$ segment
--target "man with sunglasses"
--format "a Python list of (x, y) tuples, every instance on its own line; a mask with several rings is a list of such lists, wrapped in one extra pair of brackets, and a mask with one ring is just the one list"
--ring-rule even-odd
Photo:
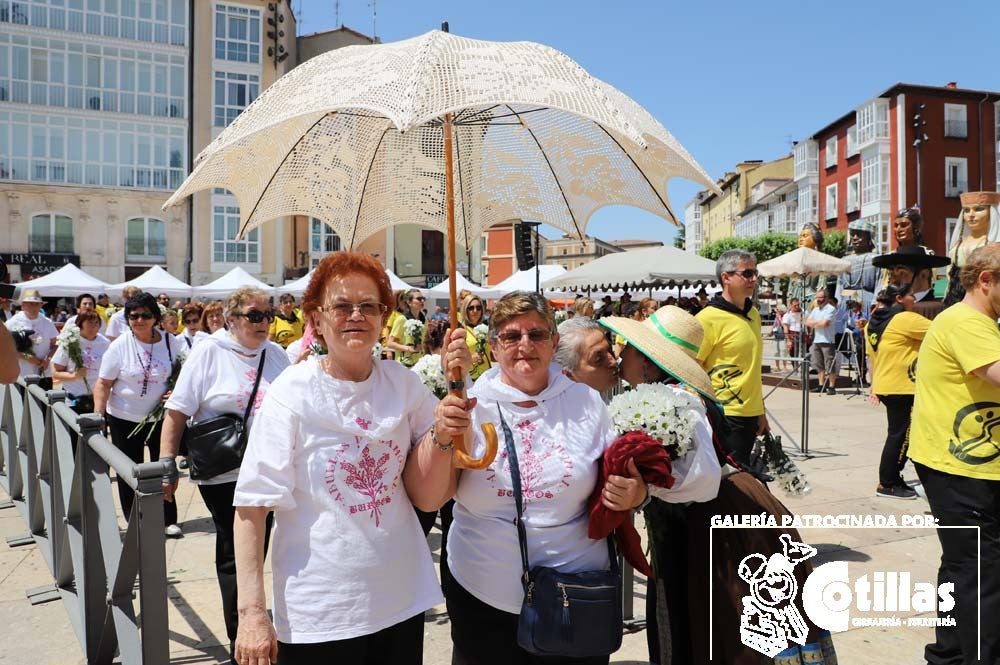
[(726, 447), (740, 463), (748, 463), (756, 436), (770, 429), (764, 409), (761, 373), (763, 346), (760, 315), (752, 300), (757, 284), (758, 273), (756, 255), (741, 249), (732, 249), (723, 253), (716, 262), (716, 274), (723, 289), (696, 316), (704, 328), (704, 336), (701, 345), (696, 351), (698, 360), (709, 375), (730, 427)]
[(287, 348), (290, 344), (303, 336), (305, 325), (302, 314), (295, 308), (295, 297), (290, 294), (282, 294), (279, 300), (279, 307), (270, 326), (268, 339), (277, 343), (283, 348)]

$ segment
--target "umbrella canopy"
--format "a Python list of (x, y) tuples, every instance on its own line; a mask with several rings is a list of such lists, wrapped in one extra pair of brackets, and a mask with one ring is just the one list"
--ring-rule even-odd
[(157, 295), (164, 293), (175, 298), (190, 298), (192, 294), (192, 287), (172, 275), (160, 266), (152, 266), (140, 276), (128, 281), (108, 286), (107, 291), (110, 295), (119, 296), (126, 286), (137, 286), (143, 291)]
[(88, 293), (96, 297), (101, 293), (109, 290), (108, 284), (88, 274), (73, 264), (66, 265), (44, 276), (28, 281), (15, 284), (14, 286), (20, 289), (30, 288), (39, 290), (43, 297), (50, 297), (77, 296)]
[[(505, 293), (495, 288), (482, 287), (470, 281), (460, 273), (456, 273), (456, 292), (467, 290), (484, 299), (495, 299), (500, 297)], [(450, 277), (432, 288), (426, 290), (425, 293), (431, 297), (436, 298), (445, 299), (449, 298)]]
[[(297, 297), (301, 297), (304, 293), (315, 270), (314, 268), (301, 278), (288, 282), (282, 286), (275, 289), (276, 293), (280, 295), (287, 293), (293, 294)], [(390, 270), (385, 271), (390, 283), (390, 287), (393, 291), (404, 290), (408, 290), (414, 287), (401, 279)]]
[(848, 261), (828, 255), (807, 247), (799, 247), (790, 252), (761, 263), (757, 266), (761, 275), (767, 277), (788, 277), (828, 275), (847, 273), (851, 272), (851, 266)]
[(194, 170), (164, 206), (176, 205), (193, 192), (214, 187), (228, 188), (239, 201), (242, 234), (267, 220), (291, 214), (316, 216), (331, 225), (350, 248), (387, 226), (412, 222), (447, 232), (443, 118), (448, 114), (453, 126), (454, 200), (458, 242), (469, 248), (490, 225), (514, 219), (539, 220), (581, 237), (593, 212), (608, 204), (623, 204), (642, 208), (677, 223), (667, 195), (667, 180), (681, 175), (717, 192), (716, 184), (657, 120), (620, 91), (586, 73), (578, 64), (554, 49), (533, 42), (487, 42), (434, 31), (401, 42), (340, 48), (308, 60), (271, 85), (198, 156)]
[(627, 252), (608, 254), (556, 278), (543, 283), (546, 289), (562, 288), (579, 290), (583, 289), (608, 290), (625, 288), (636, 289), (652, 286), (663, 286), (670, 282), (676, 283), (703, 281), (708, 282), (716, 279), (714, 262), (691, 253), (670, 246), (662, 246)]
[(512, 275), (491, 288), (504, 294), (516, 291), (536, 291), (536, 275), (541, 284), (567, 273), (567, 269), (559, 265), (542, 265), (531, 269), (518, 271)]
[(234, 291), (243, 287), (259, 288), (269, 294), (274, 294), (274, 287), (259, 280), (248, 273), (241, 267), (237, 266), (221, 277), (208, 284), (193, 288), (194, 296), (202, 298), (223, 298), (228, 296)]

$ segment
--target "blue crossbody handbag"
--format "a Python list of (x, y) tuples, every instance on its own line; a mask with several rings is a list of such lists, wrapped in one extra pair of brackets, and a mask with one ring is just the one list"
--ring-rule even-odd
[(607, 539), (611, 570), (584, 571), (573, 573), (562, 573), (553, 568), (529, 565), (526, 531), (523, 521), (523, 504), (518, 461), (512, 433), (497, 405), (507, 451), (517, 515), (515, 519), (523, 570), (521, 579), (524, 590), (524, 598), (519, 616), (517, 637), (519, 646), (532, 654), (581, 658), (608, 655), (619, 649), (622, 643), (623, 627), (621, 573), (612, 538)]

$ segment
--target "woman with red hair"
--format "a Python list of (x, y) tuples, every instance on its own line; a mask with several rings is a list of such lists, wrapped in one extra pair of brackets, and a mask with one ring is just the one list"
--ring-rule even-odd
[[(264, 398), (251, 432), (234, 499), (239, 621), (235, 652), (236, 662), (327, 662), (420, 664), (422, 660), (424, 611), (443, 601), (429, 551), (413, 508), (436, 511), (453, 490), (452, 439), (464, 433), (469, 423), (467, 400), (450, 396), (439, 403), (415, 374), (397, 362), (377, 360), (371, 354), (393, 300), (386, 273), (376, 259), (361, 253), (337, 252), (322, 259), (303, 297), (303, 312), (328, 353), (315, 361), (295, 364), (280, 375)], [(276, 527), (272, 549), (273, 625), (267, 614), (263, 577), (265, 516), (274, 510)], [(452, 333), (444, 353), (447, 368), (467, 371), (472, 365), (463, 330)]]

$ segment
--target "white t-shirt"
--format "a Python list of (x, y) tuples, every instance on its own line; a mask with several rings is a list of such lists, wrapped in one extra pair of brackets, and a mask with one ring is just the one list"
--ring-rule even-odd
[[(169, 334), (160, 333), (158, 342), (151, 345), (139, 342), (130, 330), (113, 341), (102, 358), (99, 374), (99, 378), (115, 381), (108, 398), (107, 411), (110, 415), (130, 422), (139, 422), (152, 411), (165, 392), (172, 369), (172, 363), (183, 350)], [(143, 383), (146, 382), (146, 394), (142, 394)]]
[(189, 330), (185, 329), (184, 331), (174, 336), (175, 340), (186, 349), (191, 350), (202, 341), (210, 337), (211, 336), (202, 331), (198, 331), (192, 336)]
[(108, 338), (113, 340), (122, 335), (126, 331), (130, 331), (125, 315), (124, 307), (114, 312), (109, 319), (106, 330), (104, 333)]
[[(228, 331), (222, 330), (211, 336), (204, 335), (204, 340), (190, 351), (165, 408), (181, 412), (196, 422), (224, 414), (244, 415), (256, 376), (262, 350), (266, 351), (263, 374), (248, 421), (248, 428), (270, 385), (289, 364), (282, 348), (275, 343), (265, 341), (258, 349), (252, 350), (242, 346), (231, 340)], [(205, 480), (192, 480), (197, 484), (209, 485), (236, 482), (240, 470), (236, 469)]]
[[(107, 326), (102, 318), (99, 316), (100, 327), (98, 333), (102, 335), (106, 333)], [(77, 325), (76, 323), (78, 315), (73, 315), (66, 320), (65, 325), (68, 325), (72, 324)]]
[(433, 425), (436, 400), (412, 371), (393, 361), (375, 361), (371, 375), (363, 382), (340, 381), (329, 376), (318, 362), (304, 362), (288, 368), (273, 382), (255, 419), (237, 484), (233, 505), (274, 507), (275, 531), (272, 541), (273, 601), (274, 623), (279, 641), (312, 643), (370, 635), (424, 611), (443, 601), (428, 547), (401, 478), (409, 451)]
[[(80, 336), (80, 346), (83, 364), (87, 371), (85, 375), (90, 388), (82, 379), (62, 382), (61, 389), (75, 396), (80, 396), (92, 394), (94, 386), (97, 380), (103, 356), (111, 343), (102, 335), (98, 333), (92, 341)], [(51, 360), (52, 364), (64, 366), (67, 372), (75, 372), (78, 368), (64, 348), (58, 347)]]
[(295, 364), (302, 350), (302, 338), (300, 337), (289, 344), (287, 348), (285, 349), (286, 355), (290, 364)]
[(784, 314), (781, 321), (784, 325), (788, 326), (789, 331), (795, 333), (801, 332), (802, 313), (789, 310), (789, 311)]
[(806, 323), (811, 326), (816, 322), (827, 321), (829, 325), (813, 329), (813, 343), (826, 343), (833, 344), (835, 339), (835, 328), (833, 324), (836, 313), (836, 309), (828, 303), (820, 307), (815, 308), (809, 315)]
[[(53, 322), (40, 313), (35, 319), (30, 319), (22, 310), (8, 320), (5, 325), (12, 331), (20, 329), (29, 328), (33, 331), (32, 340), (32, 352), (38, 359), (44, 359), (48, 355), (52, 341), (59, 334)], [(44, 375), (46, 368), (40, 368), (19, 357), (20, 376)]]
[(519, 463), (530, 566), (550, 566), (566, 573), (609, 568), (607, 542), (589, 539), (587, 501), (599, 477), (598, 461), (615, 437), (612, 422), (599, 394), (584, 384), (570, 381), (553, 364), (547, 389), (535, 397), (536, 407), (514, 407), (512, 398), (501, 394), (514, 389), (500, 384), (498, 367), (490, 369), (476, 381), (469, 394), (480, 399), (473, 411), (474, 451), (478, 458), (485, 446), (480, 424), (487, 422), (494, 423), (499, 439), (498, 453), (493, 463), (483, 471), (463, 470), (455, 499), (454, 518), (448, 538), (448, 562), (453, 578), (478, 599), (501, 611), (518, 614), (524, 597), (521, 584), (522, 566), (514, 520), (516, 513), (511, 476), (498, 410), (498, 398), (506, 421), (511, 430)]

